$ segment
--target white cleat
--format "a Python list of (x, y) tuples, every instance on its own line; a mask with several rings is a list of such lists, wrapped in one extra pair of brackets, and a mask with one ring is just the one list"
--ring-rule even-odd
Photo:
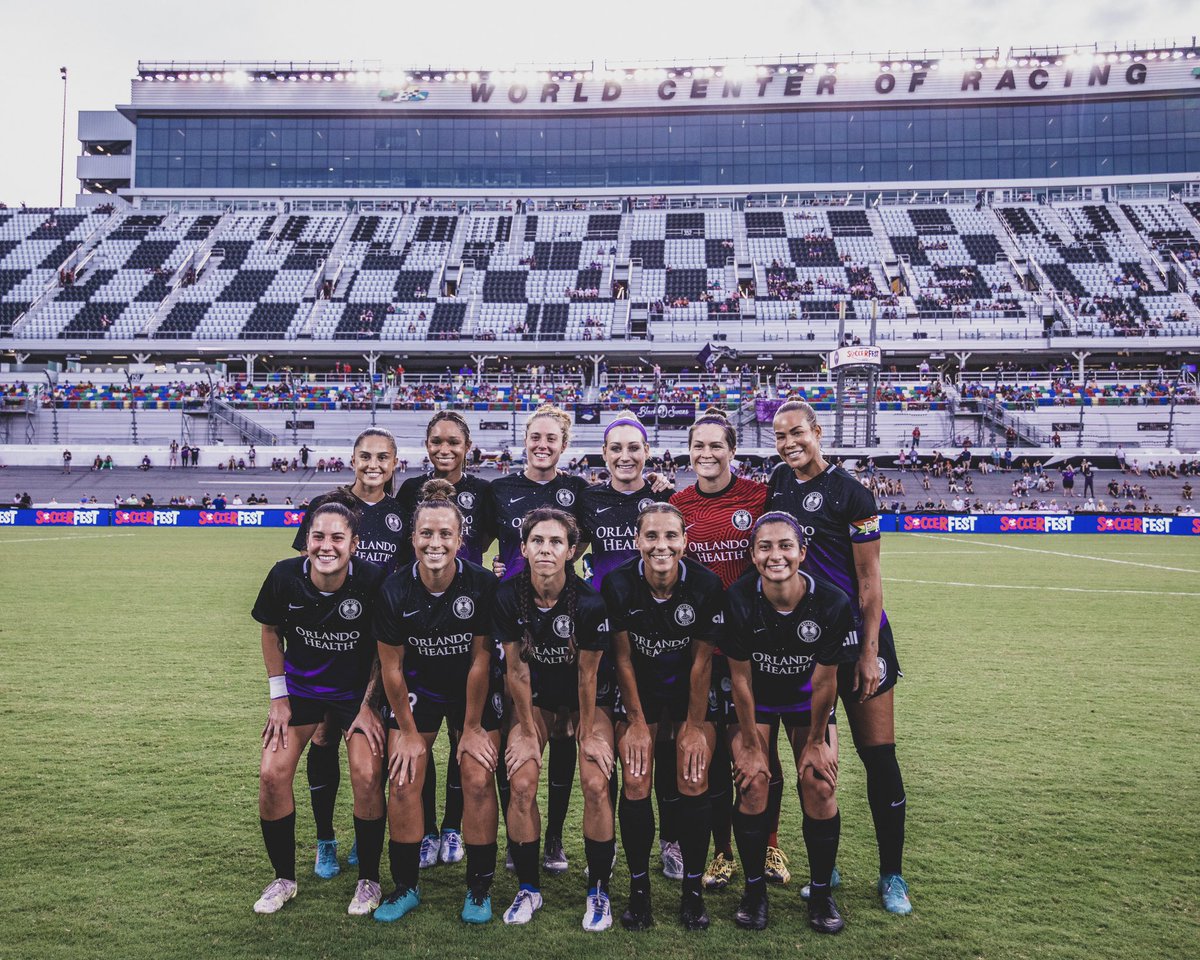
[(347, 909), (348, 914), (354, 916), (363, 916), (368, 915), (379, 906), (382, 898), (381, 884), (370, 880), (359, 880), (356, 886), (355, 893)]
[(530, 922), (534, 913), (543, 906), (543, 898), (539, 891), (519, 890), (512, 904), (504, 914), (504, 923), (511, 925), (523, 925)]
[(253, 910), (259, 914), (272, 914), (278, 911), (290, 900), (296, 897), (298, 887), (297, 881), (277, 878), (266, 887), (258, 900), (254, 903)]
[(586, 908), (582, 923), (583, 930), (591, 932), (599, 932), (609, 929), (612, 924), (612, 913), (609, 897), (601, 891), (593, 891), (588, 895)]

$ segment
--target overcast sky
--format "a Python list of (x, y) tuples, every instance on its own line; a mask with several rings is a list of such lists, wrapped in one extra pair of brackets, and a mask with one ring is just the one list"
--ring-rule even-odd
[(586, 65), (642, 60), (710, 59), (803, 53), (974, 48), (1140, 41), (1188, 41), (1200, 28), (1197, 0), (955, 0), (591, 0), (502, 3), (473, 0), (383, 3), (378, 0), (207, 0), (196, 4), (162, 0), (113, 0), (106, 2), (0, 0), (0, 21), (6, 41), (0, 64), (0, 118), (4, 148), (0, 163), (0, 199), (37, 205), (54, 204), (58, 196), (62, 93), (58, 67), (69, 67), (66, 204), (74, 197), (75, 111), (110, 108), (127, 100), (137, 60), (380, 60), (395, 68), (426, 65), (464, 68), (531, 63)]

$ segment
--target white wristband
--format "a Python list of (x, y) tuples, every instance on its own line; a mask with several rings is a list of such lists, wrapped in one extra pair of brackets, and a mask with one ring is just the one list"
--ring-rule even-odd
[(273, 676), (268, 678), (269, 684), (270, 698), (272, 700), (288, 696), (288, 692), (285, 675)]

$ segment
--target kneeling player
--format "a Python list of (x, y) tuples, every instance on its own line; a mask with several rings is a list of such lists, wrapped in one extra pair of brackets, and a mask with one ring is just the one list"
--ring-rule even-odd
[[(389, 577), (382, 588), (377, 625), (381, 674), (390, 705), (388, 716), (390, 864), (395, 887), (374, 913), (382, 923), (400, 919), (419, 904), (418, 876), (424, 827), (422, 793), (430, 751), (444, 720), (453, 743), (464, 729), (470, 684), (488, 684), (490, 659), (488, 637), (497, 578), (490, 572), (457, 556), (462, 540), (462, 515), (453, 501), (454, 487), (444, 480), (428, 480), (412, 516), (415, 561)], [(473, 822), (467, 832), (469, 891), (461, 916), (468, 922), (485, 923), (491, 918), (489, 888), (495, 860), (495, 817), (492, 813), (490, 834)], [(483, 710), (472, 715), (472, 724), (492, 733), (498, 746), (499, 715), (493, 710), (491, 697), (480, 697)]]
[(840, 835), (840, 818), (836, 801), (837, 755), (827, 741), (828, 719), (836, 702), (838, 664), (857, 655), (857, 641), (849, 600), (836, 586), (799, 570), (805, 551), (805, 535), (792, 515), (775, 511), (760, 518), (751, 533), (750, 550), (755, 569), (738, 580), (729, 590), (730, 626), (721, 645), (729, 660), (741, 736), (731, 731), (741, 793), (733, 825), (746, 877), (745, 893), (734, 918), (744, 928), (763, 929), (767, 923), (767, 893), (763, 874), (767, 836), (765, 783), (758, 774), (761, 761), (752, 742), (738, 751), (749, 725), (755, 724), (760, 738), (767, 737), (776, 718), (782, 720), (793, 750), (804, 817), (803, 830), (811, 872), (811, 891), (808, 905), (810, 927), (821, 933), (837, 933), (845, 926), (829, 889)]
[(581, 760), (579, 772), (584, 795), (584, 832), (589, 888), (583, 928), (592, 932), (611, 927), (608, 882), (615, 850), (613, 812), (608, 789), (615, 758), (611, 712), (612, 677), (600, 677), (603, 655), (611, 643), (606, 608), (599, 593), (575, 575), (570, 562), (580, 537), (573, 516), (555, 508), (539, 507), (526, 515), (520, 529), (524, 569), (498, 589), (494, 625), (495, 640), (502, 645), (515, 721), (509, 733), (506, 759), (511, 795), (505, 814), (520, 891), (503, 917), (508, 924), (527, 924), (542, 905), (538, 864), (539, 812), (536, 800), (542, 755), (559, 709), (568, 711), (577, 734)]
[(710, 830), (708, 775), (716, 735), (714, 724), (705, 720), (712, 669), (713, 645), (719, 641), (724, 623), (724, 594), (719, 576), (684, 555), (687, 542), (682, 512), (668, 503), (651, 503), (636, 518), (636, 545), (640, 554), (607, 574), (601, 589), (612, 618), (616, 672), (622, 699), (617, 732), (624, 784), (619, 808), (623, 843), (630, 872), (630, 901), (621, 919), (627, 930), (643, 930), (652, 925), (649, 877), (649, 859), (655, 826), (649, 797), (659, 719), (665, 712), (673, 726), (681, 820), (675, 827), (681, 843), (684, 875), (679, 918), (686, 929), (705, 929), (709, 923), (701, 892)]
[(251, 615), (262, 625), (262, 649), (269, 680), (271, 701), (263, 738), (259, 799), (262, 833), (276, 877), (253, 906), (257, 913), (274, 913), (296, 895), (294, 774), (305, 747), (328, 712), (346, 737), (353, 792), (359, 879), (348, 912), (354, 916), (368, 913), (380, 903), (379, 864), (384, 832), (382, 789), (382, 726), (365, 697), (375, 646), (370, 625), (384, 573), (371, 563), (351, 558), (357, 546), (358, 514), (342, 504), (328, 503), (313, 511), (307, 537), (307, 555), (278, 562), (265, 580)]

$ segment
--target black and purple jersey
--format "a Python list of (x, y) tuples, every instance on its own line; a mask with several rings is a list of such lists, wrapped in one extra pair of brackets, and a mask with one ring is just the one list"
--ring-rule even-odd
[(859, 642), (849, 599), (838, 587), (828, 581), (798, 572), (806, 581), (807, 589), (796, 609), (788, 613), (780, 613), (762, 596), (761, 579), (756, 571), (750, 571), (733, 584), (728, 593), (729, 617), (722, 650), (730, 660), (750, 661), (756, 711), (771, 713), (809, 712), (811, 708), (812, 677), (816, 664), (829, 665), (854, 662), (858, 658)]
[(580, 500), (589, 484), (580, 477), (558, 473), (553, 480), (541, 483), (528, 479), (523, 473), (500, 476), (489, 485), (498, 546), (498, 559), (506, 566), (502, 580), (507, 581), (525, 568), (525, 562), (520, 550), (520, 527), (525, 514), (538, 507), (555, 507), (570, 513), (578, 519)]
[(263, 584), (251, 614), (261, 624), (277, 627), (284, 642), (285, 676), (289, 695), (322, 700), (362, 700), (376, 652), (372, 622), (385, 574), (377, 565), (351, 560), (343, 587), (327, 596), (315, 587), (310, 578), (308, 557), (295, 557), (276, 562)]
[[(574, 578), (578, 592), (574, 619), (570, 614), (566, 590), (552, 609), (544, 610), (534, 606), (530, 598), (523, 604), (520, 591), (527, 588), (523, 578), (503, 580), (497, 591), (491, 635), (497, 645), (519, 644), (528, 624), (532, 635), (532, 645), (528, 662), (533, 703), (542, 708), (553, 710), (563, 707), (578, 711), (578, 665), (570, 650), (569, 639), (574, 633), (576, 651), (608, 651), (611, 644), (611, 628), (607, 609), (601, 594), (583, 580)], [(611, 702), (611, 679), (601, 675), (597, 684), (597, 701), (603, 703), (606, 695)], [(505, 662), (514, 654), (512, 650), (505, 650)]]
[[(494, 505), (488, 491), (491, 483), (479, 477), (465, 473), (455, 485), (456, 492), (454, 500), (463, 517), (463, 543), (458, 554), (476, 565), (482, 564), (484, 554), (495, 535)], [(411, 543), (412, 519), (423, 485), (435, 477), (431, 474), (410, 477), (401, 486), (397, 499), (403, 509), (405, 528), (410, 534), (402, 549), (402, 564), (415, 559)]]
[(472, 660), (472, 643), (475, 636), (490, 634), (497, 578), (482, 567), (459, 558), (454, 578), (447, 590), (437, 596), (430, 593), (422, 582), (416, 562), (403, 567), (387, 578), (382, 587), (373, 629), (378, 642), (404, 648), (403, 670), (409, 690), (437, 703), (465, 703), (467, 678)]
[(723, 641), (726, 620), (725, 595), (719, 576), (691, 558), (682, 558), (680, 576), (669, 599), (659, 600), (653, 596), (645, 577), (644, 561), (639, 557), (628, 561), (609, 573), (600, 588), (609, 612), (612, 632), (627, 631), (629, 638), (631, 659), (641, 700), (667, 701), (687, 695), (693, 658), (693, 640), (717, 645)]
[(601, 585), (606, 574), (638, 554), (635, 543), (637, 517), (643, 508), (652, 503), (669, 501), (674, 490), (654, 493), (648, 483), (635, 492), (615, 491), (610, 483), (588, 486), (583, 492), (576, 515), (585, 536), (591, 542), (592, 570), (592, 583), (597, 586)]
[[(880, 538), (880, 518), (874, 495), (842, 468), (832, 465), (815, 478), (801, 483), (787, 464), (780, 464), (770, 476), (767, 509), (784, 511), (796, 518), (804, 529), (808, 540), (807, 552), (801, 567), (807, 572), (830, 581), (851, 598), (856, 625), (861, 622), (861, 611), (858, 605), (858, 582), (853, 553), (853, 544), (871, 542)], [(880, 623), (888, 622), (884, 613)]]
[[(350, 493), (357, 502), (359, 517), (358, 537), (359, 541), (354, 557), (367, 560), (379, 566), (388, 574), (395, 570), (406, 544), (411, 553), (408, 519), (398, 500), (387, 494), (377, 503), (369, 504)], [(304, 552), (309, 526), (307, 511), (293, 542), (293, 549)]]

